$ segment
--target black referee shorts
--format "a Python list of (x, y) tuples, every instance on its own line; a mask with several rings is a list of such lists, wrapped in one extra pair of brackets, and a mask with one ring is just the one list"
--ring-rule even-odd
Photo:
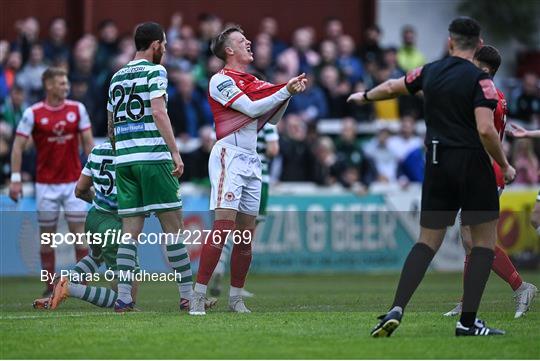
[(495, 175), (489, 157), (483, 149), (444, 148), (439, 146), (436, 153), (438, 164), (433, 164), (433, 155), (431, 149), (427, 152), (424, 182), (422, 187), (421, 218), (420, 222), (421, 226), (430, 229), (442, 229), (454, 224), (458, 210), (462, 211), (461, 217), (462, 225), (474, 225), (494, 220), (499, 217), (499, 200)]

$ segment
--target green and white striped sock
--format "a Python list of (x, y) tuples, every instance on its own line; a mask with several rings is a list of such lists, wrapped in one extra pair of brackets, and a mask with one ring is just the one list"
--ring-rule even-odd
[(113, 306), (115, 301), (117, 297), (117, 293), (113, 290), (105, 287), (101, 287), (87, 286), (75, 283), (70, 282), (68, 286), (68, 290), (70, 297), (75, 297), (93, 304), (100, 307), (105, 307), (109, 308)]
[(183, 298), (191, 300), (193, 292), (192, 272), (189, 255), (185, 246), (183, 240), (179, 240), (173, 244), (167, 244), (165, 247), (167, 260), (170, 266), (176, 273), (180, 275), (180, 278), (176, 280), (178, 284), (180, 295)]
[[(80, 260), (74, 267), (70, 272), (70, 274), (77, 274), (81, 275), (86, 274), (93, 274), (98, 272), (101, 262), (98, 258), (94, 258), (90, 255), (87, 255)], [(71, 279), (76, 279), (76, 277), (71, 277)]]
[(118, 281), (118, 298), (125, 303), (132, 303), (132, 284), (134, 276), (134, 271), (136, 266), (137, 252), (137, 244), (135, 240), (131, 239), (124, 243), (120, 243), (117, 253)]

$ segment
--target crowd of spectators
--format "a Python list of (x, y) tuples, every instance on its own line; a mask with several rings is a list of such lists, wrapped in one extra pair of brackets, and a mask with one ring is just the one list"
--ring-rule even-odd
[[(253, 42), (254, 60), (250, 71), (262, 79), (275, 83), (285, 82), (291, 77), (305, 71), (309, 80), (307, 90), (292, 99), (283, 121), (279, 123), (280, 153), (272, 163), (271, 173), (274, 180), (296, 182), (310, 181), (322, 185), (340, 184), (357, 192), (364, 192), (372, 182), (422, 182), (423, 164), (422, 136), (415, 132), (416, 121), (423, 118), (422, 97), (408, 96), (362, 106), (347, 104), (346, 99), (350, 93), (373, 87), (390, 78), (397, 78), (428, 61), (416, 45), (417, 33), (411, 25), (403, 26), (401, 46), (382, 47), (381, 42), (381, 29), (377, 26), (368, 27), (358, 43), (337, 18), (327, 19), (323, 33), (317, 34), (313, 27), (302, 27), (295, 30), (289, 40), (280, 37), (278, 21), (271, 17), (261, 19), (259, 33), (246, 35)], [(135, 50), (131, 34), (121, 34), (114, 21), (104, 20), (99, 26), (96, 34), (86, 34), (71, 44), (68, 40), (69, 29), (64, 18), (55, 18), (44, 33), (37, 19), (30, 17), (16, 22), (18, 37), (13, 41), (0, 40), (0, 184), (5, 184), (9, 170), (10, 147), (16, 127), (25, 108), (44, 97), (40, 76), (48, 66), (64, 67), (68, 72), (71, 83), (70, 97), (85, 104), (91, 118), (94, 135), (101, 138), (106, 135), (106, 104), (108, 85), (113, 74), (133, 58)], [(163, 61), (169, 75), (168, 108), (174, 132), (180, 141), (200, 139), (200, 147), (185, 156), (187, 168), (184, 180), (203, 180), (207, 175), (205, 160), (211, 148), (213, 120), (206, 94), (209, 78), (224, 65), (210, 52), (210, 42), (226, 25), (217, 15), (201, 13), (196, 24), (187, 24), (180, 13), (174, 13), (166, 29), (168, 48)], [(508, 96), (511, 116), (532, 127), (540, 125), (540, 95), (538, 76), (529, 72)], [(507, 149), (518, 169), (523, 169), (516, 182), (533, 184), (538, 181), (539, 162), (532, 141), (519, 141)], [(339, 119), (342, 131), (336, 136), (318, 133), (318, 123), (323, 119)], [(358, 124), (375, 122), (382, 124), (375, 135), (357, 134)], [(32, 173), (32, 149), (25, 156), (25, 169)], [(398, 127), (385, 126), (398, 122)], [(389, 129), (400, 129), (395, 134)]]

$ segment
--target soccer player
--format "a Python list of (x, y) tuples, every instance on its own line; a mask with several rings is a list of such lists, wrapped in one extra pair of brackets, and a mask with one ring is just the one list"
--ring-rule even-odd
[[(267, 123), (258, 133), (257, 138), (257, 153), (261, 161), (262, 173), (262, 179), (261, 198), (259, 210), (259, 215), (257, 219), (257, 224), (263, 221), (266, 214), (266, 210), (268, 201), (269, 187), (269, 160), (279, 154), (279, 136), (276, 125)], [(214, 296), (219, 296), (221, 292), (221, 281), (225, 273), (226, 265), (232, 249), (232, 242), (225, 242), (219, 262), (215, 269), (210, 288), (210, 294)], [(245, 297), (254, 297), (253, 293), (243, 289), (241, 295)]]
[[(76, 185), (75, 193), (78, 198), (92, 204), (87, 216), (85, 224), (85, 233), (89, 232), (96, 236), (92, 239), (90, 245), (91, 253), (79, 261), (70, 272), (70, 277), (61, 277), (57, 279), (54, 290), (50, 298), (35, 300), (34, 308), (56, 309), (60, 303), (69, 297), (75, 297), (101, 307), (112, 307), (117, 297), (116, 288), (116, 283), (113, 283), (112, 288), (85, 286), (80, 281), (87, 281), (89, 276), (97, 273), (101, 264), (105, 264), (107, 269), (117, 273), (117, 266), (116, 261), (118, 244), (115, 240), (115, 235), (119, 234), (122, 228), (122, 223), (117, 214), (117, 194), (115, 182), (115, 170), (113, 149), (111, 143), (107, 141), (93, 148), (91, 153)], [(132, 288), (132, 297), (135, 301), (137, 287)], [(135, 269), (138, 270), (138, 261)]]
[(424, 105), (427, 130), (425, 141), (427, 148), (425, 178), (423, 183), (419, 240), (412, 249), (405, 261), (393, 303), (388, 313), (380, 317), (380, 321), (371, 332), (372, 337), (390, 336), (400, 324), (404, 310), (424, 276), (427, 269), (444, 238), (447, 227), (454, 223), (457, 212), (461, 209), (462, 224), (470, 226), (473, 246), (464, 280), (463, 309), (455, 330), (456, 336), (479, 336), (502, 335), (504, 331), (488, 327), (481, 321), (475, 318), (493, 262), (496, 239), (496, 226), (499, 214), (499, 202), (496, 182), (490, 156), (500, 165), (506, 184), (515, 179), (515, 169), (508, 163), (493, 121), (493, 113), (498, 101), (496, 89), (490, 77), (475, 66), (472, 62), (476, 49), (481, 45), (479, 24), (471, 18), (463, 17), (453, 20), (449, 27), (448, 45), (450, 56), (410, 71), (405, 77), (389, 80), (371, 90), (352, 94), (348, 100), (362, 104), (369, 101), (383, 100), (423, 90), (425, 101)]
[[(534, 285), (523, 281), (519, 273), (514, 266), (504, 250), (501, 246), (495, 245), (495, 257), (493, 263), (492, 270), (500, 277), (510, 285), (514, 292), (514, 299), (516, 303), (515, 319), (523, 316), (528, 310), (538, 290)], [(488, 74), (493, 79), (501, 63), (501, 58), (497, 49), (491, 46), (485, 45), (478, 49), (475, 54), (473, 61), (475, 65)], [(494, 113), (494, 124), (502, 142), (506, 124), (507, 104), (503, 92), (497, 89), (498, 97), (498, 103)], [(462, 225), (461, 230), (462, 240), (466, 253), (464, 268), (464, 273), (467, 273), (467, 267), (472, 246), (470, 227)], [(499, 194), (501, 194), (505, 186), (503, 174), (496, 162), (493, 163)], [(454, 316), (460, 314), (462, 307), (462, 302), (460, 301), (455, 308), (443, 315), (448, 316)]]
[[(22, 154), (30, 136), (32, 137), (37, 149), (36, 198), (40, 234), (56, 232), (60, 208), (64, 209), (69, 231), (74, 234), (83, 232), (86, 209), (85, 202), (75, 197), (74, 189), (81, 170), (81, 162), (79, 156), (79, 135), (82, 141), (84, 153), (88, 155), (94, 145), (89, 117), (85, 106), (79, 102), (68, 100), (69, 85), (66, 70), (52, 67), (47, 69), (42, 76), (43, 87), (45, 91), (45, 99), (25, 110), (17, 129), (11, 156), (11, 182), (8, 195), (16, 202), (22, 195), (21, 170)], [(47, 244), (41, 244), (40, 253), (42, 269), (47, 271), (49, 275), (44, 296), (49, 296), (53, 288), (52, 279), (55, 268), (55, 258), (54, 249)], [(77, 262), (87, 255), (88, 251), (86, 245), (75, 245)]]
[(305, 90), (307, 80), (303, 74), (290, 80), (287, 84), (274, 85), (260, 80), (246, 71), (253, 58), (250, 41), (245, 37), (241, 28), (233, 26), (221, 32), (212, 42), (212, 52), (226, 63), (225, 67), (211, 78), (209, 85), (209, 99), (215, 122), (217, 141), (212, 150), (209, 160), (209, 175), (211, 183), (210, 209), (215, 211), (215, 219), (211, 235), (204, 241), (190, 314), (195, 315), (205, 315), (204, 304), (208, 284), (220, 257), (222, 249), (228, 235), (236, 230), (236, 235), (231, 256), (231, 281), (229, 307), (232, 312), (249, 313), (241, 295), (252, 258), (252, 249), (251, 242), (260, 203), (261, 189), (261, 163), (256, 151), (257, 133), (267, 121), (274, 125), (281, 119), (291, 96)]
[(189, 256), (182, 237), (176, 236), (183, 227), (181, 208), (182, 204), (178, 178), (183, 172), (183, 163), (176, 144), (166, 106), (167, 98), (167, 74), (165, 69), (160, 63), (166, 48), (166, 37), (162, 27), (158, 23), (148, 22), (140, 25), (136, 28), (134, 37), (136, 52), (134, 59), (114, 74), (110, 84), (107, 108), (108, 112), (109, 129), (114, 129), (114, 144), (116, 159), (116, 172), (118, 213), (122, 220), (122, 233), (132, 235), (130, 240), (119, 245), (117, 255), (117, 263), (119, 272), (118, 287), (118, 296), (114, 307), (116, 312), (127, 312), (133, 310), (132, 288), (133, 274), (136, 266), (137, 242), (144, 225), (145, 215), (153, 212), (157, 215), (164, 233), (169, 235), (166, 246), (167, 258), (172, 269), (182, 277), (179, 285), (180, 297), (191, 301), (192, 293), (192, 274)]

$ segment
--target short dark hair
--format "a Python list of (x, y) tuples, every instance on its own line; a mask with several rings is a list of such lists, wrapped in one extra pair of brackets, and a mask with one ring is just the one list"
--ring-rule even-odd
[(147, 22), (137, 26), (134, 37), (136, 49), (138, 51), (143, 51), (147, 49), (153, 41), (157, 41), (162, 42), (164, 39), (164, 31), (162, 27), (158, 23), (152, 22)]
[(481, 63), (489, 68), (489, 73), (491, 77), (494, 77), (501, 63), (501, 57), (499, 51), (495, 47), (488, 45), (484, 45), (475, 51), (474, 59)]
[(230, 34), (237, 32), (244, 34), (244, 32), (238, 25), (234, 25), (229, 27), (224, 30), (216, 37), (212, 41), (211, 46), (211, 50), (215, 56), (224, 61), (226, 61), (226, 55), (225, 48), (227, 44)]
[(479, 41), (481, 28), (477, 21), (469, 17), (458, 17), (451, 22), (448, 29), (450, 33), (450, 37), (455, 41), (457, 47), (462, 50), (466, 50), (475, 49)]

